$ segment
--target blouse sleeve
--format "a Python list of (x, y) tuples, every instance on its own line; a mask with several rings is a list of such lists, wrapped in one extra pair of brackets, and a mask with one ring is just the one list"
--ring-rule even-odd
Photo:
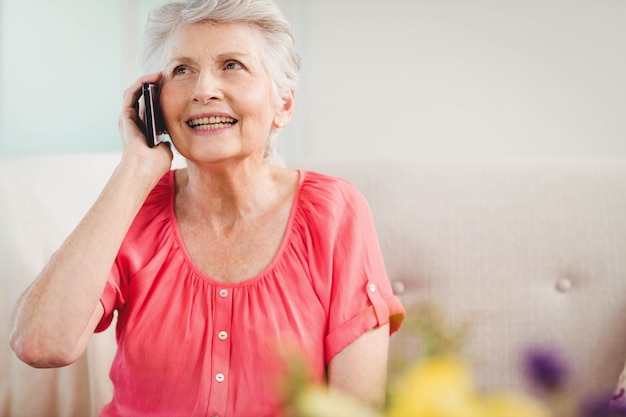
[(167, 208), (171, 202), (173, 190), (174, 170), (166, 174), (151, 192), (133, 221), (118, 252), (115, 262), (111, 269), (108, 280), (100, 300), (104, 308), (103, 317), (94, 332), (102, 332), (110, 326), (114, 316), (114, 312), (123, 308), (127, 298), (130, 276), (137, 273), (145, 264), (147, 260), (153, 259), (155, 252), (160, 249), (158, 236), (165, 230), (169, 221), (169, 212)]
[(345, 184), (339, 196), (340, 203), (334, 216), (334, 231), (329, 231), (332, 236), (332, 285), (330, 291), (328, 330), (325, 342), (326, 362), (344, 348), (369, 330), (386, 324), (390, 325), (390, 334), (398, 330), (405, 316), (405, 312), (399, 300), (393, 293), (386, 271), (371, 211), (365, 198), (351, 184)]
[(102, 318), (94, 331), (97, 333), (105, 331), (110, 325), (113, 319), (115, 310), (121, 307), (120, 306), (124, 304), (125, 298), (123, 294), (121, 282), (121, 275), (117, 261), (113, 266), (109, 275), (109, 278), (99, 302), (104, 306), (104, 313)]

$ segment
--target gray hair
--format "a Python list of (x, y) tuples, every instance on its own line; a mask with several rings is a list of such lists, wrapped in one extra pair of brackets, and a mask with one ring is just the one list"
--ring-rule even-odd
[[(162, 71), (165, 63), (165, 49), (170, 35), (181, 25), (202, 22), (224, 23), (242, 22), (254, 25), (259, 28), (267, 46), (267, 58), (265, 65), (273, 82), (275, 99), (278, 103), (296, 87), (301, 64), (300, 57), (296, 51), (293, 29), (272, 0), (188, 0), (181, 2), (168, 3), (154, 10), (149, 14), (145, 29), (142, 59), (143, 70), (150, 73)], [(266, 145), (265, 160), (271, 159), (275, 153), (275, 145), (279, 129), (272, 127)]]

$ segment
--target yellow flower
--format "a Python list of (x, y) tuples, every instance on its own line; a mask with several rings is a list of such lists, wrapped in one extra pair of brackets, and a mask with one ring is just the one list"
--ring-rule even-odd
[(294, 414), (298, 417), (350, 417), (354, 416), (363, 417), (381, 417), (376, 411), (347, 395), (345, 395), (335, 390), (329, 390), (325, 387), (315, 385), (311, 385), (302, 390), (296, 397)]
[(419, 362), (410, 369), (404, 379), (393, 393), (391, 399), (391, 406), (386, 417), (481, 417), (481, 405), (473, 384), (470, 372), (461, 359), (454, 356), (439, 356)]
[(493, 395), (484, 399), (482, 417), (549, 417), (550, 413), (546, 407), (541, 403), (527, 396), (517, 393), (505, 393)]

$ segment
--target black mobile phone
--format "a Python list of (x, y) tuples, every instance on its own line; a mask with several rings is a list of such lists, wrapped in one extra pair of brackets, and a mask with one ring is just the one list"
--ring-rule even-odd
[(142, 95), (145, 114), (144, 112), (145, 132), (148, 146), (152, 148), (165, 140), (163, 134), (164, 130), (164, 125), (163, 120), (158, 103), (159, 103), (158, 88), (156, 84), (152, 83), (144, 83), (142, 87)]

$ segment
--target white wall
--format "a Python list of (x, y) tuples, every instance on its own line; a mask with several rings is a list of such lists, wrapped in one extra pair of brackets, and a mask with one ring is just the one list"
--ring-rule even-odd
[(20, 155), (40, 153), (86, 152), (120, 150), (117, 122), (123, 90), (139, 74), (137, 51), (146, 11), (166, 0), (0, 0), (0, 155)]
[[(280, 138), (280, 152), (288, 159), (315, 159), (426, 156), (573, 156), (626, 157), (626, 1), (620, 0), (328, 0), (277, 0), (295, 27), (304, 66), (297, 99), (296, 116)], [(0, 0), (0, 155), (63, 152), (109, 151), (119, 149), (117, 118), (122, 93), (128, 83), (138, 75), (137, 58), (139, 35), (148, 9), (166, 0)]]
[(304, 62), (300, 115), (295, 132), (289, 131), (283, 146), (302, 158), (321, 158), (429, 155), (442, 156), (575, 156), (626, 157), (626, 0), (385, 0), (311, 0), (302, 1), (297, 20)]
[(120, 25), (120, 2), (61, 0), (50, 1), (42, 0), (23, 1), (17, 0), (2, 0), (0, 43), (1, 62), (0, 73), (0, 121), (0, 134), (3, 154), (19, 154), (31, 152), (51, 152), (59, 149), (86, 150), (86, 143), (92, 150), (104, 150), (116, 131), (116, 120), (102, 115), (114, 115), (118, 100), (111, 100), (108, 92), (114, 92), (116, 99), (120, 96), (122, 31)]

